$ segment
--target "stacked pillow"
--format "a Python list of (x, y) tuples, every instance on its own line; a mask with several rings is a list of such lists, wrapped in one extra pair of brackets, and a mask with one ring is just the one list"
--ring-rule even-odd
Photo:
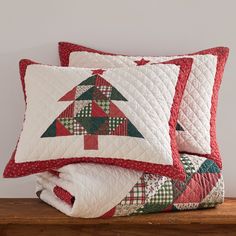
[(112, 54), (69, 43), (60, 42), (59, 45), (60, 58), (62, 66), (87, 67), (96, 67), (109, 68), (129, 66), (136, 66), (152, 64), (178, 58), (193, 58), (193, 63), (190, 75), (188, 79), (179, 111), (178, 124), (177, 141), (180, 152), (192, 153), (212, 158), (216, 161), (219, 166), (222, 165), (216, 138), (216, 112), (218, 97), (218, 93), (223, 74), (224, 68), (228, 55), (229, 49), (224, 47), (214, 48), (187, 55), (180, 56), (160, 57), (144, 57), (122, 56)]
[(229, 49), (222, 47), (215, 48), (188, 55), (165, 57), (140, 57), (116, 55), (69, 43), (61, 42), (59, 46), (59, 53), (62, 67), (44, 65), (28, 60), (21, 60), (20, 65), (21, 80), (26, 102), (26, 109), (23, 129), (16, 148), (4, 172), (4, 177), (18, 177), (48, 171), (54, 171), (64, 166), (79, 163), (96, 163), (96, 165), (111, 165), (155, 175), (163, 176), (178, 181), (186, 181), (186, 169), (180, 156), (188, 154), (197, 156), (203, 160), (209, 160), (221, 170), (222, 164), (216, 137), (216, 114), (218, 94)]

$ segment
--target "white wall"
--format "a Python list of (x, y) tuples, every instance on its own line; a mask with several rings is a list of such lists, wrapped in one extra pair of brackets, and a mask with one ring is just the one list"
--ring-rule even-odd
[[(227, 65), (220, 95), (218, 114), (218, 137), (224, 161), (224, 174), (226, 185), (226, 196), (236, 196), (235, 172), (236, 159), (234, 151), (236, 146), (235, 136), (236, 130), (235, 118), (236, 114), (235, 108), (236, 98), (236, 29), (235, 0), (147, 0), (143, 1), (137, 0), (101, 0), (97, 1), (87, 0), (42, 0), (38, 1), (28, 0), (15, 1), (11, 0), (0, 0), (0, 75), (1, 79), (0, 94), (0, 169), (1, 173), (14, 148), (22, 126), (24, 107), (23, 95), (21, 88), (18, 71), (18, 62), (20, 58), (29, 58), (43, 63), (58, 64), (57, 41), (64, 40), (75, 42), (99, 49), (114, 52), (126, 54), (153, 55), (166, 55), (187, 53), (216, 46), (227, 46), (231, 48), (231, 54)], [(16, 179), (0, 179), (0, 197), (34, 197), (34, 176)]]

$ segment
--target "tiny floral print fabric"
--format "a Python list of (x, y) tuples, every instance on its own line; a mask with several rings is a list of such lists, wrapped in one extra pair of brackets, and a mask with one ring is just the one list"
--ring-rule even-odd
[(23, 129), (15, 151), (4, 172), (4, 177), (16, 177), (58, 168), (69, 164), (81, 162), (89, 162), (113, 165), (135, 170), (156, 173), (178, 179), (184, 179), (185, 175), (179, 157), (175, 136), (178, 112), (184, 89), (188, 79), (192, 64), (192, 59), (178, 59), (154, 65), (108, 69), (90, 69), (57, 67), (37, 64), (28, 60), (21, 61), (20, 66), (22, 84), (27, 104)]

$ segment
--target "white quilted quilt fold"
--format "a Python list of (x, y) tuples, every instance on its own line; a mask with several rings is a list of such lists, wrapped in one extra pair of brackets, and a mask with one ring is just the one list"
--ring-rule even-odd
[[(123, 199), (136, 183), (142, 174), (142, 172), (132, 171), (117, 167), (92, 164), (71, 164), (60, 169), (59, 178), (49, 172), (45, 172), (37, 176), (37, 191), (40, 191), (40, 198), (49, 204), (53, 206), (62, 212), (70, 216), (86, 218), (92, 218), (99, 217), (103, 215), (119, 203)], [(59, 186), (69, 192), (73, 196), (75, 200), (72, 206), (64, 202), (55, 196), (53, 190), (55, 186)]]
[(183, 181), (176, 180), (162, 176), (128, 170), (119, 167), (91, 164), (74, 164), (66, 166), (56, 171), (46, 172), (38, 175), (36, 192), (39, 198), (50, 205), (69, 216), (87, 218), (101, 217), (124, 216), (136, 214), (145, 214), (147, 213), (186, 210), (214, 207), (218, 204), (223, 202), (224, 196), (224, 185), (222, 175), (218, 166), (211, 160), (199, 156), (181, 154), (181, 162), (184, 167), (187, 178)]

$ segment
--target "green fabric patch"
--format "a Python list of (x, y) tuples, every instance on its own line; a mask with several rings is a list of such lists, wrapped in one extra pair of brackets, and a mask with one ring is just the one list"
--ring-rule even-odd
[(56, 137), (56, 119), (48, 128), (43, 134), (41, 137)]
[(173, 199), (173, 188), (171, 180), (167, 180), (161, 187), (158, 191), (149, 201), (149, 203), (153, 204), (157, 204), (164, 205), (172, 203)]
[(220, 169), (219, 168), (214, 161), (208, 159), (204, 161), (200, 167), (198, 171), (198, 173), (220, 173)]
[(90, 77), (80, 83), (79, 85), (95, 85), (96, 77), (98, 76), (94, 75)]
[(112, 90), (110, 99), (113, 100), (118, 100), (127, 101), (127, 99), (121, 95), (121, 94), (117, 89), (113, 87)]
[(135, 127), (130, 121), (126, 121), (128, 122), (128, 130), (127, 131), (128, 135), (127, 133), (128, 136), (137, 137), (144, 138), (142, 135)]
[(138, 213), (145, 213), (158, 212), (162, 211), (170, 205), (173, 201), (173, 189), (172, 182), (169, 180), (167, 180), (161, 187), (154, 196), (152, 196), (144, 206), (143, 208), (137, 210)]

